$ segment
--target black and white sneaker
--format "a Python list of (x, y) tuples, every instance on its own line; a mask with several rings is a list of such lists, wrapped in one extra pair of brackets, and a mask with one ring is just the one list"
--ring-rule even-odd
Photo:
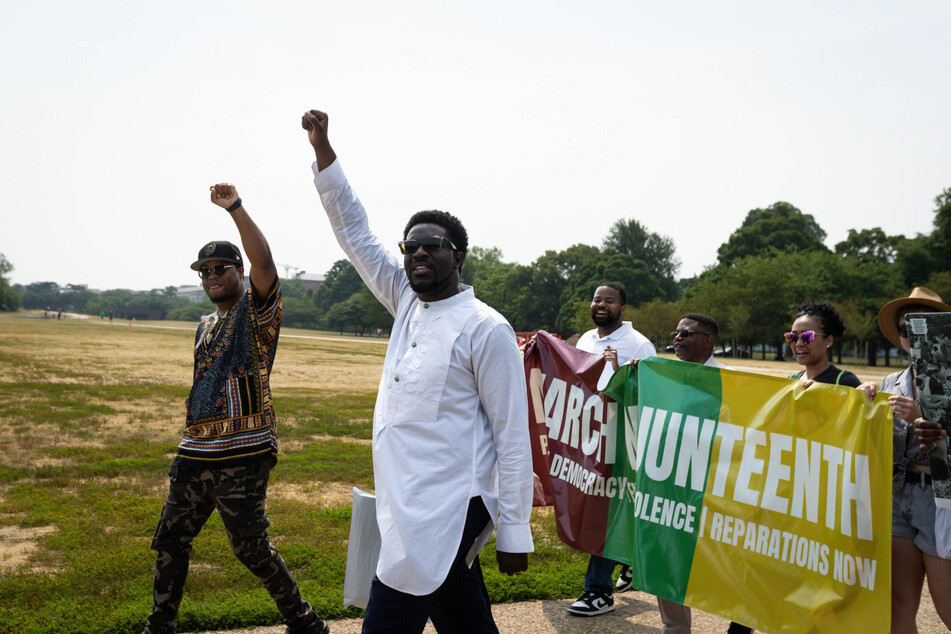
[(632, 579), (633, 575), (631, 566), (623, 565), (619, 576), (616, 583), (615, 590), (617, 592), (623, 592), (631, 589), (633, 585)]
[(600, 592), (586, 591), (581, 597), (567, 608), (568, 613), (578, 616), (594, 616), (603, 614), (614, 610), (614, 603), (612, 595)]

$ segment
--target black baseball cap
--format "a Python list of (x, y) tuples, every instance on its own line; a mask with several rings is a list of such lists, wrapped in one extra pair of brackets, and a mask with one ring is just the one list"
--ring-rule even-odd
[(208, 243), (201, 248), (198, 254), (198, 259), (189, 267), (193, 270), (198, 271), (203, 264), (210, 261), (224, 261), (233, 263), (239, 267), (243, 267), (243, 261), (240, 250), (233, 243), (226, 241), (214, 241)]

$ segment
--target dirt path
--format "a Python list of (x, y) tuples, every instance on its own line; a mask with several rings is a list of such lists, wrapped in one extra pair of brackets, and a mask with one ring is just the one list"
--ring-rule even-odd
[[(565, 610), (572, 600), (540, 601), (493, 605), (493, 613), (501, 633), (550, 634), (624, 634), (661, 632), (662, 625), (654, 596), (639, 592), (627, 592), (616, 596), (616, 608), (614, 612), (597, 617), (582, 618), (569, 615)], [(924, 589), (917, 621), (920, 634), (935, 634), (948, 631), (937, 617), (927, 586)], [(693, 631), (699, 633), (725, 633), (729, 624), (726, 620), (694, 610), (693, 615)], [(330, 621), (331, 634), (359, 634), (362, 620), (358, 619)], [(244, 630), (207, 632), (202, 634), (284, 634), (284, 627), (276, 626)], [(431, 625), (425, 629), (426, 634), (435, 633)]]

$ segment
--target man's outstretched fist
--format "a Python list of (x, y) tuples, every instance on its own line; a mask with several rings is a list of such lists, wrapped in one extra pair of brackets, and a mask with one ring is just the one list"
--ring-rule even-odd
[(305, 112), (302, 118), (302, 127), (307, 130), (310, 142), (315, 147), (320, 143), (326, 142), (329, 119), (326, 113), (316, 110), (310, 110)]
[(337, 158), (329, 142), (327, 133), (329, 121), (328, 115), (322, 111), (316, 110), (309, 110), (302, 115), (301, 125), (308, 133), (309, 140), (315, 151), (317, 161), (318, 165), (318, 169), (322, 170), (329, 166)]

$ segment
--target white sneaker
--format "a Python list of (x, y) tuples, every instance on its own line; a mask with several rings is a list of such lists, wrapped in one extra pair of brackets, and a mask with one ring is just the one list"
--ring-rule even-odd
[(632, 579), (633, 575), (631, 566), (623, 565), (619, 576), (616, 583), (615, 590), (617, 592), (623, 592), (629, 590), (633, 587), (633, 583)]
[(615, 608), (612, 595), (599, 592), (584, 591), (586, 592), (575, 602), (568, 607), (567, 611), (571, 614), (579, 616), (594, 616), (606, 613), (614, 610)]

